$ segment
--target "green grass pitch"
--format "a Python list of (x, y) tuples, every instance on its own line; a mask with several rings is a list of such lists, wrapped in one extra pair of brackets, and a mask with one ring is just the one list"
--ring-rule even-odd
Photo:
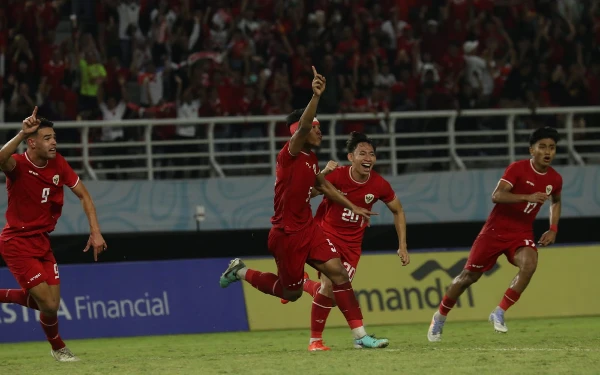
[(258, 374), (310, 375), (327, 374), (425, 374), (600, 374), (600, 317), (588, 317), (548, 319), (511, 320), (507, 315), (508, 334), (496, 334), (488, 322), (447, 322), (442, 343), (429, 343), (426, 338), (427, 324), (414, 324), (372, 327), (368, 330), (380, 337), (387, 337), (392, 342), (388, 348), (375, 350), (353, 350), (349, 331), (345, 329), (325, 329), (325, 343), (333, 348), (330, 352), (307, 352), (308, 330), (141, 337), (109, 339), (71, 340), (66, 343), (83, 361), (76, 363), (57, 363), (51, 358), (49, 345), (45, 342), (0, 345), (0, 373), (9, 375), (26, 374), (78, 374), (239, 374), (243, 375)]

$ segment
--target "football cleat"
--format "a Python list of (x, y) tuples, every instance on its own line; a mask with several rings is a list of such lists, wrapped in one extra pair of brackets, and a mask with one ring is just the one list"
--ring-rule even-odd
[(80, 361), (80, 359), (73, 354), (67, 347), (64, 347), (60, 349), (55, 351), (56, 350), (51, 350), (51, 354), (53, 358), (57, 361), (62, 362), (73, 362)]
[(440, 314), (437, 311), (433, 316), (431, 322), (427, 335), (428, 340), (431, 342), (437, 342), (441, 341), (442, 337), (443, 328), (445, 323), (445, 319), (442, 319)]
[(507, 333), (508, 329), (504, 321), (504, 310), (500, 309), (501, 308), (496, 308), (490, 315), (488, 321), (494, 326), (494, 330), (499, 333)]
[(315, 341), (309, 344), (308, 349), (308, 351), (327, 351), (331, 350), (329, 347), (325, 346), (322, 340), (317, 340), (319, 341)]
[(220, 278), (220, 286), (223, 288), (227, 288), (231, 284), (239, 280), (237, 273), (239, 270), (244, 268), (247, 266), (239, 258), (235, 258), (230, 262), (228, 267), (225, 271)]
[(367, 335), (359, 339), (354, 339), (354, 348), (358, 349), (367, 348), (386, 348), (389, 344), (389, 339), (378, 339), (373, 335)]

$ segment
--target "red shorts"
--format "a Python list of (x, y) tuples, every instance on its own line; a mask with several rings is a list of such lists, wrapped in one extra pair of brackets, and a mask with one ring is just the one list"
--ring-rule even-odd
[(327, 262), (331, 259), (340, 257), (339, 253), (331, 241), (326, 238), (321, 228), (315, 222), (301, 231), (293, 234), (286, 234), (283, 230), (274, 228), (270, 230), (268, 241), (268, 248), (276, 260), (278, 272), (279, 280), (284, 288), (290, 290), (296, 290), (302, 287), (304, 276), (304, 265), (313, 261)]
[(470, 271), (477, 272), (485, 272), (491, 269), (496, 263), (498, 258), (501, 254), (505, 254), (509, 262), (514, 265), (514, 257), (518, 249), (522, 247), (530, 247), (537, 251), (537, 249), (532, 235), (524, 234), (518, 237), (506, 238), (500, 238), (494, 235), (484, 234), (479, 234), (473, 244), (466, 264), (464, 268)]
[[(332, 242), (334, 246), (338, 251), (340, 255), (341, 261), (347, 272), (349, 277), (350, 281), (352, 281), (355, 275), (358, 264), (360, 259), (361, 251), (361, 247), (355, 248), (350, 248), (347, 243), (343, 242), (340, 240), (330, 236)], [(318, 276), (320, 280), (321, 274), (319, 271)]]
[(51, 248), (48, 234), (42, 233), (30, 236), (24, 237), (14, 237), (5, 241), (0, 239), (0, 254), (6, 263), (8, 268), (22, 288), (26, 290), (30, 289), (44, 282), (50, 285), (60, 285), (58, 267)]

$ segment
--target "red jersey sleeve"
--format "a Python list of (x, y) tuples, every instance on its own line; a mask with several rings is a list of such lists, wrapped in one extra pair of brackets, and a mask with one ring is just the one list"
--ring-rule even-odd
[(11, 156), (15, 161), (15, 165), (12, 170), (8, 171), (3, 171), (6, 176), (9, 180), (14, 180), (18, 177), (20, 169), (21, 159), (18, 155), (19, 154), (14, 154)]
[(293, 162), (297, 155), (293, 155), (289, 150), (290, 142), (289, 140), (283, 147), (280, 151), (277, 158), (282, 167), (287, 167)]
[(556, 188), (552, 195), (558, 195), (562, 192), (563, 180), (561, 175), (557, 173), (556, 176)]
[(388, 181), (383, 178), (381, 178), (380, 190), (380, 200), (385, 203), (389, 203), (395, 199), (396, 195), (393, 189)]
[(57, 153), (57, 162), (59, 166), (60, 170), (60, 175), (65, 185), (71, 189), (75, 188), (79, 182), (79, 177), (68, 163), (65, 158), (61, 155)]
[(510, 184), (512, 188), (513, 187), (518, 183), (519, 177), (522, 173), (520, 166), (522, 165), (517, 162), (516, 162), (509, 165), (501, 178), (501, 180), (506, 182)]

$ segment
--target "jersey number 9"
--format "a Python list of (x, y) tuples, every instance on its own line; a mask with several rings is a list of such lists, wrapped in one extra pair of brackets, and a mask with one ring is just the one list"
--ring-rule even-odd
[(49, 200), (48, 199), (50, 192), (50, 188), (43, 188), (42, 193), (42, 198), (41, 203), (45, 203)]

